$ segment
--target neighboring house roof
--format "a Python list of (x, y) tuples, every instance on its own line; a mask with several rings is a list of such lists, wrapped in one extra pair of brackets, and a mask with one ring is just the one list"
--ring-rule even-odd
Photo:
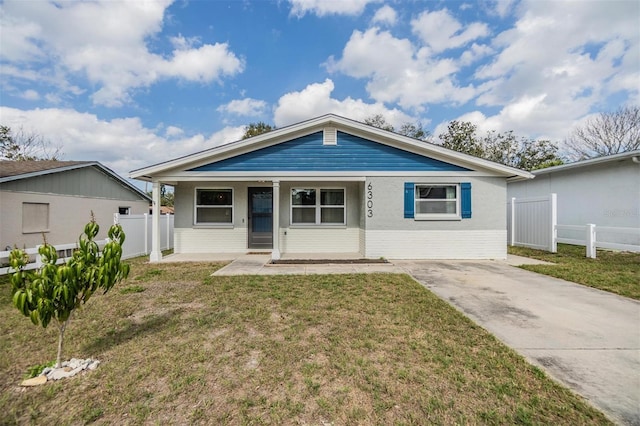
[[(590, 167), (603, 164), (631, 160), (639, 164), (640, 164), (640, 150), (631, 151), (594, 158), (560, 165), (532, 171), (534, 176), (563, 172), (574, 169)], [(511, 181), (519, 181), (523, 178), (516, 178)]]
[(51, 160), (33, 161), (10, 161), (4, 160), (0, 162), (0, 183), (16, 181), (49, 174), (60, 173), (67, 171), (90, 167), (93, 167), (98, 169), (127, 189), (135, 193), (145, 200), (150, 202), (151, 198), (142, 191), (99, 162), (91, 161), (55, 161)]
[[(444, 162), (458, 166), (460, 170), (470, 169), (475, 170), (481, 169), (506, 178), (518, 177), (523, 178), (533, 178), (532, 174), (528, 172), (451, 150), (435, 144), (415, 139), (332, 114), (329, 114), (285, 127), (247, 139), (241, 140), (130, 172), (130, 177), (150, 181), (155, 176), (169, 177), (172, 172), (183, 171), (207, 170), (211, 163), (218, 163), (215, 168), (221, 172), (225, 170), (223, 166), (229, 171), (247, 170), (259, 173), (258, 169), (243, 169), (243, 164), (231, 159), (256, 151), (273, 147), (270, 152), (278, 145), (319, 132), (327, 128), (377, 142), (382, 145), (433, 159), (437, 162)], [(354, 170), (366, 171), (350, 158)], [(407, 162), (413, 161), (410, 157)]]

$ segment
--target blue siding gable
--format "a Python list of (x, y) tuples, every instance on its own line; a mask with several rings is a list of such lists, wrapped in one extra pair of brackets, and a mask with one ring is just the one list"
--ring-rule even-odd
[(338, 145), (323, 145), (323, 131), (309, 135), (195, 168), (188, 171), (294, 171), (298, 172), (307, 171), (469, 171), (469, 169), (399, 149), (341, 132), (337, 133)]

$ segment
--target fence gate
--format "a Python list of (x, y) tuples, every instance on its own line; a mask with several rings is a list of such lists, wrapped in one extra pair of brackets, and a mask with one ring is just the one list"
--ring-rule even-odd
[(508, 221), (508, 234), (509, 244), (513, 246), (521, 246), (538, 249), (546, 250), (552, 252), (557, 252), (557, 195), (553, 193), (546, 196), (526, 198), (511, 198), (507, 205), (508, 209), (507, 217)]

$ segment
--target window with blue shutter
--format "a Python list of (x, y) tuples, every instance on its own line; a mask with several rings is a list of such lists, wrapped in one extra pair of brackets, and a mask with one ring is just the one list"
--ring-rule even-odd
[(431, 184), (423, 183), (405, 183), (404, 191), (404, 217), (419, 220), (457, 220), (471, 218), (471, 183), (465, 182), (463, 183), (435, 183)]
[(415, 198), (414, 191), (414, 183), (410, 182), (406, 182), (404, 185), (404, 218), (414, 218), (414, 207), (415, 203), (414, 202)]

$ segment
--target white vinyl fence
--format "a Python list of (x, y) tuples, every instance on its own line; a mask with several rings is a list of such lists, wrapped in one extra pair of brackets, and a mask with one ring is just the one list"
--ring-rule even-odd
[(509, 242), (511, 246), (515, 245), (555, 252), (557, 251), (557, 232), (555, 226), (557, 223), (557, 194), (549, 194), (551, 195), (540, 197), (524, 198), (520, 199), (512, 198), (508, 204), (508, 234)]
[[(123, 258), (125, 259), (149, 254), (151, 250), (152, 220), (152, 216), (147, 214), (135, 215), (120, 215), (116, 213), (114, 216), (114, 223), (120, 223), (125, 233), (125, 241), (123, 245)], [(161, 250), (164, 250), (173, 248), (173, 239), (174, 219), (174, 215), (160, 215)], [(58, 263), (63, 263), (71, 257), (75, 248), (77, 247), (77, 243), (70, 243), (68, 244), (54, 245), (58, 253)], [(42, 262), (38, 253), (38, 247), (33, 247), (25, 250), (29, 256), (30, 262), (25, 269), (36, 269), (42, 266)], [(9, 273), (9, 257), (10, 251), (0, 251), (0, 276)], [(100, 240), (96, 241), (101, 249), (106, 244), (107, 240)]]
[(534, 248), (557, 253), (557, 242), (562, 243), (586, 246), (586, 257), (596, 258), (596, 248), (601, 248), (636, 252), (640, 252), (640, 228), (605, 227), (594, 224), (576, 225), (565, 225), (557, 223), (557, 195), (553, 193), (547, 196), (527, 198), (512, 198), (508, 203), (508, 241), (511, 246), (520, 246)]
[[(152, 216), (148, 214), (134, 215), (120, 215), (116, 213), (114, 216), (114, 223), (120, 223), (126, 236), (123, 246), (123, 259), (149, 254), (151, 252), (152, 222)], [(160, 215), (160, 249), (165, 250), (173, 248), (174, 230), (174, 215)]]

